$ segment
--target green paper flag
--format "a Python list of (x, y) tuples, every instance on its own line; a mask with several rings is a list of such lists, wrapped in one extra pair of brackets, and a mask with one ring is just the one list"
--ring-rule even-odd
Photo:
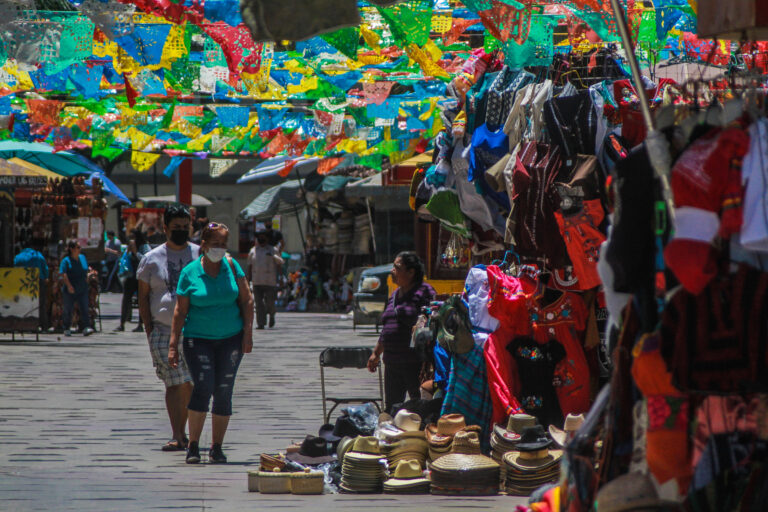
[(358, 27), (347, 27), (330, 33), (322, 34), (320, 37), (343, 54), (352, 59), (356, 59), (359, 46), (360, 33)]

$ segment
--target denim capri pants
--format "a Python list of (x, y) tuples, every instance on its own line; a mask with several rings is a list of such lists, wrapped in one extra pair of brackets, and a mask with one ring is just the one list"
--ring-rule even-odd
[(232, 413), (232, 397), (236, 373), (243, 356), (242, 347), (242, 332), (231, 337), (222, 339), (183, 338), (183, 352), (194, 386), (188, 407), (189, 411), (208, 412), (210, 400), (213, 396), (212, 414), (229, 417)]

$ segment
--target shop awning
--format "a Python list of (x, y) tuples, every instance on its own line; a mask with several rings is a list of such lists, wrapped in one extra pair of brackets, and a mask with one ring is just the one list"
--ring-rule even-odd
[(405, 186), (390, 185), (384, 186), (382, 182), (382, 173), (380, 173), (347, 185), (344, 190), (345, 196), (349, 198), (361, 198), (365, 197), (378, 198), (384, 198), (402, 202), (403, 204), (407, 204), (408, 200), (409, 187)]
[(397, 164), (397, 166), (410, 167), (417, 167), (421, 165), (431, 165), (433, 158), (432, 150), (412, 157)]
[(23, 167), (29, 175), (35, 176), (39, 176), (47, 178), (60, 178), (61, 175), (38, 166), (25, 161), (19, 158), (14, 157), (7, 160), (7, 162), (14, 164), (14, 165)]
[[(172, 203), (176, 202), (176, 195), (164, 195), (162, 196), (154, 196), (140, 197), (139, 200), (146, 203), (151, 202)], [(191, 196), (191, 206), (198, 207), (209, 206), (213, 204), (213, 202), (203, 196), (192, 193)]]
[(258, 220), (272, 217), (277, 214), (293, 212), (298, 204), (303, 203), (304, 199), (301, 195), (302, 185), (299, 180), (290, 180), (280, 184), (269, 188), (258, 196), (247, 206), (240, 213), (241, 217), (247, 219), (254, 218)]
[(14, 163), (4, 160), (0, 160), (0, 186), (19, 187), (35, 187), (46, 186), (48, 179), (46, 176), (36, 173)]

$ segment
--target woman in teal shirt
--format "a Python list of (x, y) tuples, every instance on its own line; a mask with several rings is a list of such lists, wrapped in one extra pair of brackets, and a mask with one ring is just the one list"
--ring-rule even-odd
[(232, 411), (232, 398), (235, 376), (243, 354), (251, 352), (254, 308), (252, 296), (241, 267), (226, 254), (228, 228), (222, 224), (210, 223), (203, 229), (200, 250), (202, 257), (190, 263), (181, 271), (177, 288), (177, 301), (173, 318), (168, 357), (171, 366), (177, 368), (179, 355), (178, 344), (183, 333), (183, 354), (193, 380), (194, 386), (188, 407), (189, 415), (189, 442), (186, 463), (200, 463), (199, 441), (212, 396), (212, 446), (209, 452), (209, 462), (226, 464), (227, 460), (222, 450), (223, 441)]

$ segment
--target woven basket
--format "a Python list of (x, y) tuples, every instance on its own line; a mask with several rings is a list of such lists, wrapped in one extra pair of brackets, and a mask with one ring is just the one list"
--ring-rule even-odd
[(311, 471), (306, 467), (303, 473), (291, 473), (291, 493), (299, 495), (312, 495), (323, 494), (324, 482), (324, 473), (320, 471)]
[(282, 473), (279, 469), (275, 468), (273, 472), (258, 471), (258, 480), (259, 492), (263, 494), (287, 494), (291, 492), (291, 480), (290, 473)]
[(285, 467), (285, 461), (276, 456), (265, 454), (260, 454), (260, 462), (261, 470), (270, 472), (277, 468), (281, 470)]
[(248, 492), (259, 492), (259, 484), (258, 486), (259, 479), (258, 475), (259, 471), (248, 471)]

